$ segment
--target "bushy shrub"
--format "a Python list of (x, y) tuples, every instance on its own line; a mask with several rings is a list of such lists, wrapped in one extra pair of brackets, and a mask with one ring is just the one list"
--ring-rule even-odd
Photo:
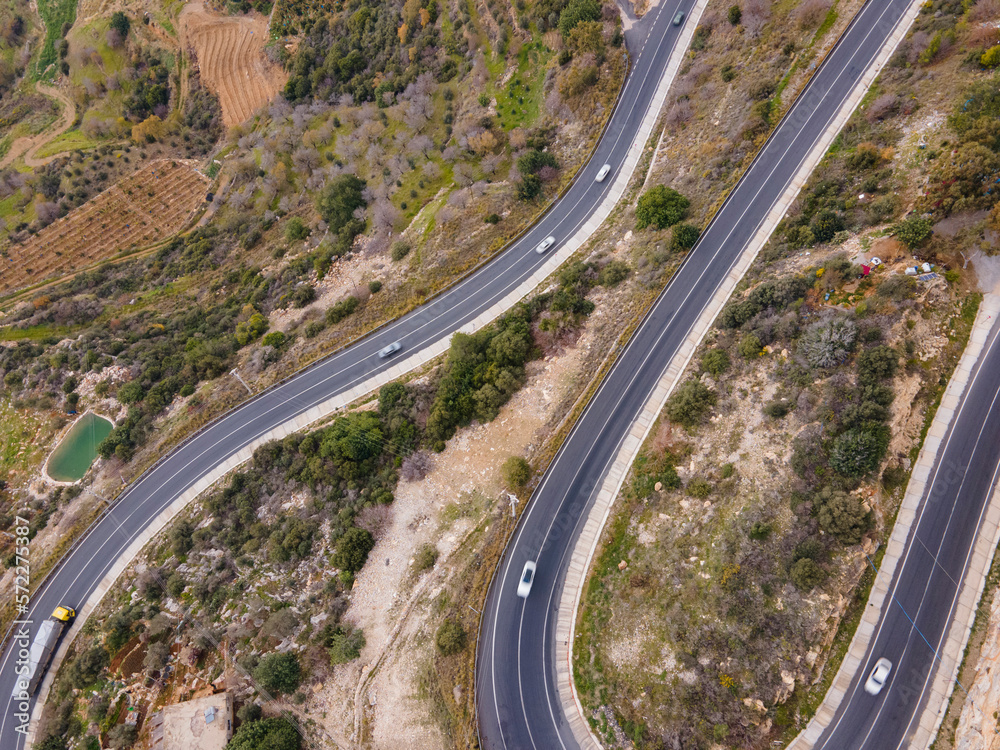
[(399, 261), (408, 255), (411, 249), (409, 244), (403, 241), (397, 241), (392, 245), (391, 256), (392, 261)]
[(751, 359), (759, 357), (763, 349), (762, 343), (757, 335), (753, 333), (748, 333), (741, 338), (738, 346), (738, 350), (741, 356), (747, 359)]
[(598, 284), (608, 287), (613, 287), (628, 277), (630, 270), (629, 266), (624, 262), (612, 260), (601, 268), (598, 274)]
[(273, 694), (291, 694), (298, 688), (301, 680), (301, 667), (297, 656), (293, 652), (285, 653), (270, 653), (263, 657), (253, 673), (254, 678), (264, 689)]
[(457, 653), (465, 648), (466, 642), (466, 634), (464, 629), (460, 623), (453, 619), (448, 618), (444, 621), (436, 633), (435, 642), (440, 653), (445, 656), (449, 656)]
[(826, 577), (825, 571), (815, 562), (811, 559), (807, 558), (802, 558), (792, 564), (789, 573), (792, 581), (796, 587), (803, 591), (807, 592), (822, 584)]
[(878, 468), (888, 446), (888, 429), (883, 424), (869, 429), (857, 428), (846, 431), (834, 439), (830, 452), (830, 466), (841, 476), (854, 479), (863, 477), (872, 473)]
[(338, 627), (331, 637), (328, 652), (330, 663), (334, 666), (352, 661), (359, 658), (361, 650), (365, 647), (366, 642), (362, 629), (350, 626), (345, 627)]
[(931, 236), (933, 232), (933, 226), (930, 220), (918, 215), (914, 215), (893, 226), (893, 232), (896, 238), (903, 243), (911, 250), (915, 250), (924, 244)]
[(827, 320), (819, 321), (810, 325), (801, 337), (798, 345), (799, 349), (811, 366), (826, 368), (836, 366), (844, 361), (853, 348), (857, 337), (857, 327), (853, 320), (845, 317), (834, 317)]
[(284, 233), (286, 241), (290, 242), (295, 241), (302, 240), (309, 236), (310, 230), (299, 217), (292, 217), (286, 224)]
[(717, 377), (727, 371), (731, 365), (731, 361), (728, 353), (725, 349), (719, 348), (713, 348), (704, 354), (701, 361), (703, 369), (714, 377)]
[(844, 544), (851, 545), (860, 543), (864, 534), (870, 526), (870, 513), (864, 509), (862, 502), (857, 496), (826, 487), (818, 493), (815, 500), (816, 514), (821, 528)]
[(748, 533), (749, 538), (756, 541), (762, 541), (767, 539), (773, 530), (770, 524), (765, 522), (758, 521), (753, 523)]
[(685, 489), (686, 494), (694, 498), (703, 499), (709, 496), (712, 490), (712, 486), (706, 479), (699, 477), (690, 479)]
[(774, 419), (779, 419), (783, 418), (794, 409), (795, 404), (787, 399), (782, 400), (775, 400), (766, 405), (763, 409), (764, 414)]
[(277, 348), (283, 346), (286, 340), (286, 336), (283, 332), (277, 331), (273, 331), (264, 336), (261, 342), (263, 346), (269, 346)]
[(518, 456), (511, 456), (504, 463), (501, 470), (504, 481), (508, 488), (515, 490), (522, 488), (527, 484), (531, 477), (532, 471), (530, 464), (522, 457)]
[(674, 226), (671, 240), (671, 248), (676, 251), (683, 251), (694, 247), (700, 235), (699, 229), (695, 225), (684, 223), (679, 223)]
[(862, 385), (874, 385), (885, 379), (890, 378), (895, 374), (897, 368), (899, 356), (895, 350), (885, 345), (879, 345), (866, 350), (859, 355), (857, 364), (858, 382)]
[(301, 746), (301, 736), (295, 727), (284, 718), (267, 718), (241, 725), (227, 745), (225, 750), (260, 750), (264, 748), (271, 750), (298, 750)]
[(433, 544), (425, 543), (418, 550), (414, 557), (414, 567), (417, 572), (421, 572), (429, 569), (433, 567), (438, 559), (439, 553), (438, 549)]
[(702, 422), (717, 400), (716, 394), (697, 378), (691, 377), (677, 388), (671, 395), (666, 404), (666, 411), (668, 416), (672, 421), (687, 427), (693, 427)]
[(360, 302), (357, 297), (349, 296), (339, 301), (326, 311), (326, 322), (331, 325), (336, 324), (357, 310), (360, 305)]
[(739, 5), (733, 5), (728, 9), (727, 16), (729, 22), (733, 27), (740, 23), (742, 16), (742, 11)]
[(371, 533), (364, 529), (353, 527), (346, 532), (339, 542), (335, 553), (332, 559), (334, 565), (338, 568), (355, 574), (364, 566), (368, 555), (375, 543), (374, 539)]
[(659, 229), (664, 229), (680, 222), (685, 216), (691, 202), (676, 190), (662, 185), (657, 185), (647, 191), (638, 199), (636, 211), (637, 225), (639, 229), (652, 225)]

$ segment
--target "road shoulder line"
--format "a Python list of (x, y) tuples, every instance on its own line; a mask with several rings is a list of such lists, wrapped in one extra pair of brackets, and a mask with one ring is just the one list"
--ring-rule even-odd
[[(824, 133), (815, 143), (781, 196), (775, 203), (744, 251), (701, 314), (666, 370), (622, 444), (593, 505), (572, 553), (559, 603), (555, 630), (557, 691), (573, 735), (582, 748), (593, 750), (602, 746), (588, 724), (572, 678), (574, 641), (580, 603), (592, 562), (614, 502), (638, 453), (701, 341), (760, 251), (804, 185), (906, 34), (920, 9), (921, 0), (913, 0), (886, 43), (848, 96)], [(703, 7), (707, 0), (703, 0), (696, 8)]]
[[(77, 608), (77, 617), (54, 655), (38, 693), (31, 716), (26, 746), (31, 747), (48, 693), (60, 666), (77, 635), (118, 578), (147, 544), (196, 498), (230, 473), (251, 459), (256, 448), (270, 441), (281, 439), (333, 414), (384, 385), (446, 353), (453, 334), (449, 334), (411, 356), (400, 361), (397, 366), (371, 377), (341, 394), (337, 394), (296, 417), (281, 424), (217, 465), (163, 510), (129, 546), (83, 604)], [(676, 45), (636, 134), (605, 198), (576, 232), (564, 241), (542, 266), (495, 305), (459, 329), (462, 333), (472, 333), (481, 329), (512, 308), (542, 284), (582, 247), (604, 223), (625, 196), (659, 118), (674, 77), (684, 59), (699, 18), (708, 0), (698, 0), (688, 25)]]
[[(880, 620), (898, 563), (927, 488), (928, 481), (938, 459), (938, 455), (976, 364), (987, 342), (990, 329), (1000, 313), (1000, 296), (989, 294), (983, 299), (966, 348), (950, 380), (923, 444), (897, 515), (888, 545), (862, 617), (846, 655), (821, 705), (806, 727), (789, 746), (789, 750), (811, 750), (833, 719), (867, 653), (870, 638)], [(930, 745), (947, 710), (947, 703), (975, 617), (976, 603), (980, 597), (997, 543), (1000, 518), (1000, 491), (993, 496), (986, 520), (975, 543), (975, 566), (979, 571), (978, 586), (970, 585), (968, 576), (960, 594), (960, 611), (968, 608), (967, 617), (960, 617), (950, 626), (932, 688), (932, 699), (922, 714), (917, 734), (912, 741), (912, 748), (925, 748)], [(935, 700), (939, 701), (937, 707), (931, 707)]]

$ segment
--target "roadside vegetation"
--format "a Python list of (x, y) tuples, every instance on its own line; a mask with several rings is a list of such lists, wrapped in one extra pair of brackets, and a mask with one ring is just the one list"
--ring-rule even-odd
[[(980, 57), (995, 41), (995, 5), (960, 8), (928, 6), (764, 250), (672, 395), (618, 503), (589, 582), (574, 651), (576, 683), (594, 729), (608, 746), (761, 747), (792, 738), (817, 707), (857, 623), (854, 595), (866, 596), (868, 557), (886, 538), (931, 416), (968, 337), (979, 301), (968, 261), (996, 251), (992, 214), (1000, 168), (991, 101), (997, 84)], [(927, 261), (936, 273), (916, 281), (904, 268)]]

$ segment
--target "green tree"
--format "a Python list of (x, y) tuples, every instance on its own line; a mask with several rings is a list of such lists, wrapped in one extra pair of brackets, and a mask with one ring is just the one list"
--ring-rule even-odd
[(131, 24), (129, 19), (122, 11), (117, 11), (112, 14), (109, 26), (118, 32), (122, 39), (125, 39), (129, 33)]
[(692, 427), (702, 422), (716, 402), (717, 398), (715, 393), (695, 377), (691, 377), (676, 389), (671, 395), (666, 404), (666, 411), (669, 418), (673, 421), (687, 427)]
[(342, 174), (330, 181), (320, 193), (317, 199), (317, 209), (322, 218), (327, 222), (331, 232), (338, 233), (351, 222), (357, 209), (368, 206), (363, 194), (366, 185), (365, 181), (352, 174)]
[(858, 479), (874, 472), (879, 466), (888, 446), (888, 428), (881, 424), (878, 428), (867, 429), (857, 428), (848, 430), (834, 439), (830, 452), (830, 466), (840, 475), (849, 478)]
[(270, 693), (293, 693), (299, 686), (301, 679), (301, 668), (297, 655), (290, 653), (270, 653), (263, 657), (253, 673), (254, 680)]
[(334, 666), (352, 661), (359, 658), (361, 650), (365, 646), (366, 642), (363, 632), (360, 628), (348, 626), (345, 628), (338, 628), (331, 637), (328, 652), (331, 664)]
[(933, 231), (931, 221), (921, 216), (914, 215), (897, 224), (893, 229), (896, 238), (902, 242), (911, 250), (915, 250), (924, 244), (931, 236)]
[(293, 217), (286, 223), (284, 235), (287, 242), (302, 240), (309, 236), (310, 230), (299, 217)]
[(523, 458), (519, 456), (511, 456), (504, 463), (501, 470), (505, 484), (512, 490), (516, 490), (525, 486), (530, 479), (532, 472), (530, 464)]
[(719, 348), (714, 348), (706, 352), (702, 357), (701, 364), (705, 371), (712, 375), (713, 377), (717, 377), (727, 371), (731, 365), (731, 361), (728, 353), (725, 349)]
[(70, 679), (73, 686), (82, 689), (87, 687), (95, 681), (108, 663), (108, 653), (103, 645), (95, 644), (76, 658), (70, 669)]
[(822, 529), (836, 538), (843, 544), (851, 545), (860, 543), (864, 534), (870, 526), (870, 513), (866, 511), (860, 499), (855, 495), (825, 487), (817, 495), (815, 501), (817, 512), (817, 518)]
[(746, 359), (750, 359), (759, 357), (763, 349), (762, 343), (757, 335), (753, 333), (748, 333), (742, 337), (738, 346), (739, 353)]
[(234, 335), (238, 343), (242, 346), (247, 344), (255, 340), (268, 330), (269, 324), (268, 319), (259, 312), (254, 312), (247, 321), (242, 322), (237, 325)]
[(827, 209), (821, 209), (814, 217), (810, 225), (810, 228), (816, 241), (821, 243), (830, 241), (837, 232), (841, 231), (844, 227), (842, 216), (831, 210)]
[(375, 541), (371, 533), (364, 529), (352, 527), (341, 538), (332, 559), (333, 564), (338, 568), (353, 573), (358, 572), (365, 564), (368, 554), (374, 546)]
[(674, 189), (661, 185), (656, 185), (641, 196), (638, 201), (636, 210), (637, 226), (640, 230), (651, 225), (659, 229), (663, 229), (678, 223), (683, 219), (690, 205), (690, 201)]
[(559, 30), (564, 40), (569, 38), (570, 33), (577, 24), (587, 21), (596, 21), (600, 19), (600, 4), (595, 0), (571, 0), (559, 15)]
[(301, 736), (295, 727), (285, 718), (268, 718), (243, 724), (226, 746), (226, 750), (300, 750), (301, 744)]
[(531, 201), (538, 197), (542, 191), (542, 183), (540, 177), (534, 174), (523, 174), (521, 181), (517, 183), (516, 192), (518, 199), (526, 202)]
[(826, 574), (822, 568), (813, 560), (809, 558), (801, 558), (791, 565), (790, 572), (790, 577), (795, 586), (801, 590), (806, 592), (810, 591), (825, 580)]
[(464, 629), (458, 621), (449, 618), (444, 621), (437, 631), (435, 639), (436, 646), (441, 654), (447, 656), (455, 654), (465, 648), (466, 642), (466, 634)]
[(698, 228), (693, 225), (685, 223), (681, 223), (674, 226), (671, 242), (671, 248), (676, 251), (682, 251), (690, 249), (695, 245), (700, 235)]
[(885, 345), (880, 345), (865, 350), (859, 355), (857, 363), (858, 381), (860, 385), (874, 385), (885, 379), (890, 378), (894, 375), (898, 364), (899, 355), (894, 349)]
[(729, 22), (732, 26), (736, 26), (741, 22), (742, 16), (742, 11), (739, 5), (733, 5), (728, 10), (727, 16)]

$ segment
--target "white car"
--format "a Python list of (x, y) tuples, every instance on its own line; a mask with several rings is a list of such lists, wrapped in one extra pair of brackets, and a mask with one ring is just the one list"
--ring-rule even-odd
[(401, 343), (397, 341), (385, 347), (378, 352), (378, 356), (383, 359), (387, 358), (399, 351), (402, 347)]
[(525, 563), (518, 585), (517, 595), (522, 598), (527, 598), (530, 593), (536, 567), (535, 562), (530, 560)]
[(542, 241), (536, 248), (536, 253), (540, 254), (544, 254), (555, 242), (554, 236), (549, 236)]
[(595, 181), (599, 183), (603, 181), (609, 173), (611, 169), (611, 164), (604, 164), (601, 168), (596, 177)]
[(867, 693), (871, 695), (876, 695), (883, 689), (892, 668), (892, 662), (885, 658), (880, 658), (876, 663), (865, 684), (864, 688)]

